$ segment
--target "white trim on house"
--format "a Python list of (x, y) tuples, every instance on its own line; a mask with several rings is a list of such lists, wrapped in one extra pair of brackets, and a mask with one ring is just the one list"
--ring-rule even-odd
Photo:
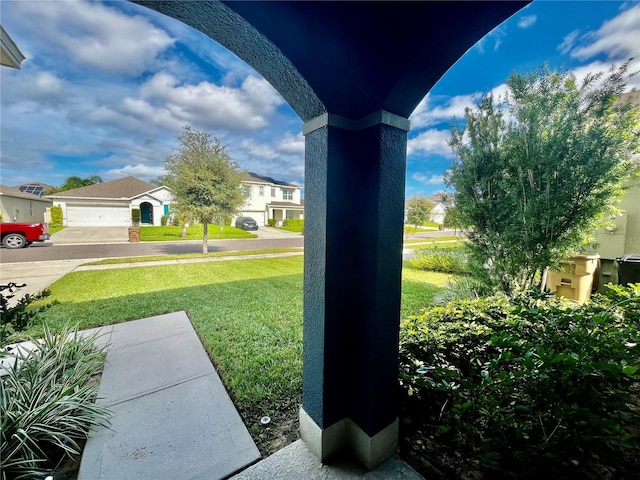
[(20, 69), (21, 64), (25, 59), (25, 57), (1, 24), (0, 26), (0, 63), (1, 65), (16, 69)]

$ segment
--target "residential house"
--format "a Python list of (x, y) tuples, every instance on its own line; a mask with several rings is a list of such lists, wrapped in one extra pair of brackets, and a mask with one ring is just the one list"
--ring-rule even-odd
[(447, 210), (452, 206), (452, 200), (449, 198), (451, 197), (441, 193), (427, 197), (428, 200), (432, 201), (435, 205), (431, 211), (430, 219), (431, 221), (442, 225), (444, 223)]
[[(618, 213), (606, 219), (596, 233), (597, 252), (600, 256), (601, 263), (600, 280), (599, 284), (603, 285), (609, 282), (617, 282), (617, 264), (615, 259), (626, 254), (640, 254), (640, 151), (631, 156), (631, 168), (636, 172), (627, 181), (625, 193), (617, 204)], [(634, 91), (621, 96), (622, 99), (640, 107), (640, 91)]]
[(0, 65), (16, 69), (20, 69), (22, 61), (26, 58), (12, 39), (1, 24), (0, 26)]
[[(447, 195), (440, 193), (425, 198), (432, 202), (434, 206), (431, 211), (429, 220), (438, 224), (443, 225), (447, 211), (453, 203), (451, 199)], [(405, 223), (406, 221), (409, 208), (408, 206), (408, 202), (405, 202)]]
[[(52, 201), (36, 193), (26, 185), (11, 187), (0, 185), (0, 211), (2, 214), (2, 221), (7, 222), (45, 222), (45, 213), (48, 208), (52, 206)], [(42, 183), (37, 185), (43, 186)]]
[(161, 217), (168, 214), (170, 204), (173, 202), (173, 193), (168, 187), (155, 185), (130, 176), (120, 179), (56, 193), (46, 196), (53, 201), (54, 205), (62, 207), (63, 215), (63, 226), (132, 226), (131, 213), (132, 209), (140, 209), (141, 225), (161, 225)]
[(301, 198), (302, 188), (297, 185), (252, 172), (244, 172), (241, 182), (241, 186), (246, 202), (240, 210), (240, 215), (253, 217), (259, 225), (267, 225), (269, 219), (274, 219), (280, 224), (286, 219), (304, 219), (304, 202)]

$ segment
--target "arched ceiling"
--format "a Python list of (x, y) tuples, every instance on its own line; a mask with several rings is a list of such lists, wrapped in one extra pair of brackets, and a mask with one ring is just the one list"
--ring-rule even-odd
[(135, 1), (140, 4), (175, 18), (203, 32), (233, 52), (253, 67), (278, 90), (304, 122), (326, 112), (356, 120), (381, 109), (407, 118), (428, 91), (464, 53), (488, 32), (529, 3), (525, 1), (411, 1), (404, 2), (360, 1), (343, 2), (303, 1)]

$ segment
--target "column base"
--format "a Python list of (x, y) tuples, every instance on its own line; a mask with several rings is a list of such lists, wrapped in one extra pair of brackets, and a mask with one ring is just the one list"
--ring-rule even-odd
[(398, 445), (399, 423), (397, 418), (389, 425), (372, 437), (367, 434), (349, 418), (345, 418), (323, 430), (316, 423), (301, 407), (299, 415), (300, 423), (300, 435), (302, 439), (323, 464), (337, 453), (348, 450), (369, 470), (373, 470), (395, 453)]

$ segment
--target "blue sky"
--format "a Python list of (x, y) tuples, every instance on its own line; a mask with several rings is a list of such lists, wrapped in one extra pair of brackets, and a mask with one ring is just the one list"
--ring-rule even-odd
[[(26, 57), (21, 70), (0, 69), (0, 183), (11, 186), (34, 180), (57, 186), (70, 176), (100, 175), (106, 182), (129, 174), (147, 180), (162, 175), (163, 158), (177, 146), (176, 135), (186, 123), (219, 138), (243, 168), (304, 185), (304, 140), (301, 134), (302, 122), (276, 91), (250, 67), (209, 38), (176, 21), (127, 2), (49, 1), (0, 1), (0, 21)], [(640, 70), (640, 3), (613, 1), (535, 1), (477, 43), (437, 84), (414, 111), (408, 145), (406, 196), (429, 195), (445, 190), (442, 177), (452, 162), (447, 142), (451, 120), (462, 117), (465, 106), (472, 106), (474, 97), (489, 90), (500, 94), (511, 71), (529, 71), (547, 62), (553, 67), (571, 69), (579, 79), (589, 72), (603, 71), (634, 56), (633, 69)], [(640, 74), (629, 82), (629, 88), (640, 88)]]

